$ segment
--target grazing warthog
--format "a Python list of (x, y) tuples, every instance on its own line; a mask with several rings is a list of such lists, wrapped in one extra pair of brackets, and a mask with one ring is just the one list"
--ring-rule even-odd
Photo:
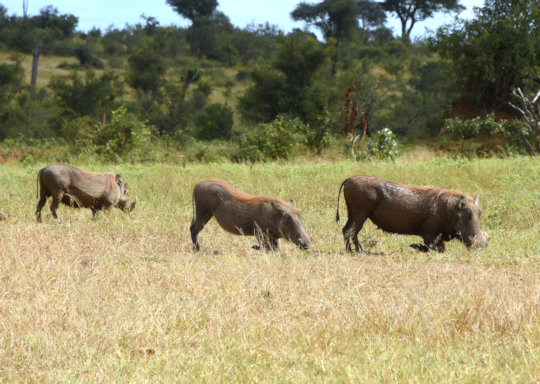
[(209, 220), (214, 216), (221, 227), (232, 234), (241, 235), (255, 235), (259, 242), (259, 246), (254, 246), (254, 249), (277, 250), (279, 245), (278, 240), (282, 237), (304, 249), (311, 248), (312, 239), (308, 236), (301, 219), (300, 211), (294, 207), (293, 202), (287, 203), (279, 199), (268, 197), (255, 197), (239, 191), (222, 181), (218, 180), (209, 180), (198, 183), (193, 190), (193, 219), (190, 228), (194, 251), (199, 251), (198, 234)]
[(41, 222), (41, 211), (48, 197), (52, 195), (52, 201), (50, 209), (55, 219), (59, 220), (56, 211), (60, 203), (77, 208), (91, 208), (94, 218), (101, 209), (109, 210), (113, 205), (125, 211), (132, 211), (137, 203), (131, 203), (128, 195), (127, 184), (118, 174), (87, 172), (65, 164), (52, 164), (40, 170), (38, 174), (39, 192), (39, 200), (36, 211), (37, 222)]
[(480, 222), (481, 210), (478, 206), (478, 195), (474, 199), (459, 192), (431, 187), (414, 187), (386, 181), (375, 177), (363, 176), (355, 176), (345, 180), (340, 187), (338, 194), (336, 221), (339, 221), (339, 198), (343, 188), (348, 215), (347, 223), (342, 229), (347, 250), (352, 252), (351, 243), (351, 237), (357, 252), (363, 252), (357, 236), (364, 223), (368, 218), (379, 228), (388, 232), (411, 235), (418, 235), (423, 238), (425, 245), (413, 244), (412, 247), (421, 251), (427, 251), (435, 249), (440, 252), (445, 251), (445, 242), (458, 237), (468, 248), (472, 246), (482, 248), (487, 247), (487, 234), (480, 229)]

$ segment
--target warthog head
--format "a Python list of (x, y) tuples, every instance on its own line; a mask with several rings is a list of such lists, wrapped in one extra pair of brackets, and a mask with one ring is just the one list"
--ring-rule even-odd
[(271, 204), (281, 213), (279, 220), (278, 227), (281, 234), (284, 238), (294, 243), (302, 249), (309, 249), (312, 244), (312, 238), (307, 233), (303, 224), (300, 211), (294, 207), (294, 201), (291, 200), (290, 208), (282, 204), (276, 203)]
[(477, 206), (479, 196), (478, 195), (473, 199), (463, 196), (454, 199), (453, 203), (455, 211), (455, 229), (457, 238), (461, 240), (468, 248), (472, 247), (479, 248), (485, 248), (487, 245), (489, 237), (486, 232), (482, 231), (480, 227), (480, 217), (482, 212), (478, 205)]
[(128, 183), (123, 180), (121, 176), (117, 174), (116, 177), (116, 181), (119, 187), (120, 191), (120, 197), (116, 205), (120, 209), (127, 212), (131, 212), (136, 206), (136, 201), (131, 203), (128, 194)]

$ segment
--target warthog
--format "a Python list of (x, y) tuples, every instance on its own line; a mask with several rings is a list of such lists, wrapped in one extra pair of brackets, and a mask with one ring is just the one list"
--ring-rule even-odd
[(414, 187), (386, 181), (375, 177), (363, 176), (357, 176), (346, 179), (341, 185), (338, 194), (336, 221), (339, 221), (339, 200), (342, 188), (347, 208), (348, 220), (343, 228), (346, 250), (351, 251), (351, 237), (357, 252), (363, 252), (357, 236), (364, 223), (368, 218), (379, 228), (388, 232), (411, 235), (418, 235), (423, 238), (425, 245), (413, 244), (412, 247), (421, 251), (427, 251), (435, 249), (440, 252), (445, 251), (445, 242), (458, 237), (468, 248), (472, 246), (482, 248), (487, 247), (487, 234), (480, 229), (480, 222), (481, 210), (478, 206), (478, 195), (474, 199), (459, 192), (431, 187)]
[(208, 221), (214, 216), (221, 227), (232, 234), (241, 235), (251, 235), (256, 236), (259, 242), (259, 246), (254, 246), (254, 249), (277, 250), (279, 245), (278, 240), (282, 237), (304, 249), (311, 248), (312, 239), (308, 236), (301, 219), (300, 211), (294, 207), (294, 203), (289, 204), (279, 199), (268, 197), (255, 197), (239, 191), (222, 181), (218, 180), (209, 180), (198, 183), (193, 190), (193, 219), (190, 228), (194, 251), (199, 251), (198, 235)]
[(41, 211), (48, 197), (52, 195), (52, 201), (50, 209), (55, 219), (58, 220), (57, 209), (60, 203), (77, 208), (90, 208), (94, 218), (101, 209), (109, 210), (113, 205), (125, 211), (132, 211), (137, 203), (129, 201), (127, 183), (117, 174), (87, 172), (65, 164), (52, 164), (40, 170), (38, 174), (39, 192), (39, 200), (36, 211), (37, 222), (41, 222)]

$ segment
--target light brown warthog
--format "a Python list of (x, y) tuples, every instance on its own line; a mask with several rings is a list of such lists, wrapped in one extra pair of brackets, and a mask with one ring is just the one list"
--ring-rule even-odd
[(254, 249), (277, 250), (279, 245), (278, 240), (283, 237), (297, 245), (303, 249), (307, 249), (311, 247), (312, 240), (308, 235), (302, 222), (299, 210), (294, 207), (293, 202), (287, 203), (279, 199), (268, 197), (255, 197), (239, 191), (222, 181), (218, 180), (210, 180), (201, 182), (194, 187), (193, 194), (194, 213), (190, 229), (194, 250), (199, 251), (198, 234), (209, 220), (214, 216), (221, 227), (232, 234), (241, 235), (255, 235), (259, 242), (259, 246), (254, 246)]
[(60, 203), (77, 208), (91, 208), (94, 218), (101, 209), (109, 209), (114, 206), (126, 211), (130, 211), (134, 209), (136, 202), (131, 203), (128, 196), (127, 183), (117, 174), (87, 172), (65, 164), (52, 164), (40, 170), (38, 174), (39, 192), (39, 200), (36, 211), (37, 222), (41, 222), (41, 211), (48, 197), (52, 195), (52, 201), (50, 209), (55, 219), (59, 220), (56, 211)]
[(482, 248), (487, 247), (487, 234), (480, 229), (481, 209), (477, 206), (478, 196), (473, 199), (457, 191), (445, 190), (433, 187), (414, 187), (386, 181), (375, 177), (363, 176), (355, 176), (345, 180), (339, 188), (336, 219), (339, 223), (339, 198), (343, 187), (348, 216), (347, 224), (342, 228), (347, 251), (351, 251), (351, 237), (357, 252), (363, 252), (357, 236), (364, 223), (368, 218), (379, 228), (388, 232), (411, 235), (418, 235), (423, 238), (425, 245), (415, 244), (410, 246), (422, 251), (435, 250), (442, 252), (445, 250), (445, 242), (455, 238), (460, 240), (468, 247), (472, 246)]

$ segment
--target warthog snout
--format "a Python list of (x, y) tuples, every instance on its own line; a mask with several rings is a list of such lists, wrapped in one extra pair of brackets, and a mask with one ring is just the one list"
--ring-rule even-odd
[(485, 231), (481, 231), (478, 235), (472, 236), (471, 236), (465, 241), (465, 245), (469, 248), (474, 247), (472, 248), (477, 248), (484, 249), (488, 246), (489, 236)]
[(481, 230), (480, 235), (474, 237), (473, 240), (473, 246), (477, 248), (485, 249), (487, 247), (489, 240), (489, 236), (486, 231), (482, 231)]
[(137, 197), (136, 200), (129, 205), (128, 212), (131, 212), (135, 207), (138, 201)]
[(297, 241), (292, 241), (301, 249), (306, 250), (312, 247), (313, 239), (313, 238), (309, 236), (305, 236), (297, 239)]

